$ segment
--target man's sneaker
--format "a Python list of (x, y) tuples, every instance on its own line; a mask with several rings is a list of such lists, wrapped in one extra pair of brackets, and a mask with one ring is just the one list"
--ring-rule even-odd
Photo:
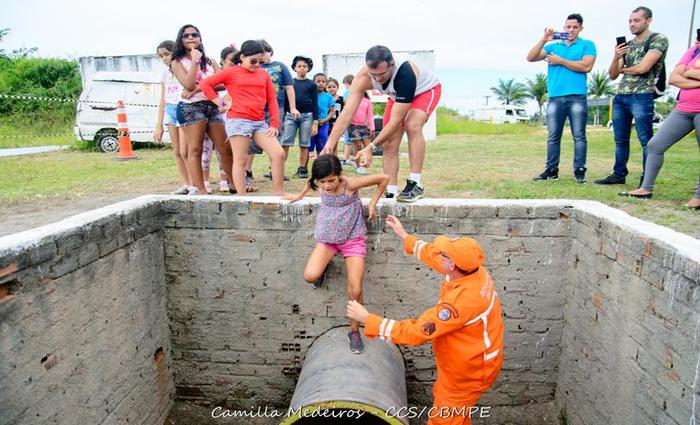
[(397, 197), (397, 202), (413, 202), (417, 200), (422, 198), (424, 194), (424, 189), (418, 185), (414, 180), (407, 179), (407, 183), (405, 187), (399, 194)]
[(173, 191), (172, 190), (171, 194), (176, 195), (184, 195), (188, 194), (189, 190), (188, 186), (184, 185)]
[(532, 178), (533, 181), (551, 180), (555, 180), (558, 179), (558, 168), (548, 167), (540, 174)]
[(308, 171), (306, 167), (298, 167), (297, 172), (296, 170), (295, 176), (299, 178), (304, 178), (302, 179), (308, 178)]
[(363, 176), (368, 174), (368, 173), (365, 167), (359, 166), (361, 167), (357, 167), (356, 171), (358, 174)]
[(362, 340), (361, 335), (358, 331), (349, 331), (348, 334), (349, 348), (352, 353), (356, 354), (360, 354), (364, 352), (364, 344)]
[(599, 179), (594, 181), (595, 184), (604, 185), (621, 184), (625, 184), (625, 177), (620, 177), (614, 174), (612, 174), (602, 179)]
[(227, 180), (221, 180), (219, 183), (219, 191), (222, 192), (229, 192), (229, 185)]
[(575, 179), (577, 184), (582, 184), (586, 182), (585, 177), (586, 167), (581, 167), (583, 168), (578, 168), (574, 169), (574, 173)]
[(198, 189), (195, 187), (193, 186), (188, 188), (188, 192), (187, 195), (198, 195), (199, 193)]

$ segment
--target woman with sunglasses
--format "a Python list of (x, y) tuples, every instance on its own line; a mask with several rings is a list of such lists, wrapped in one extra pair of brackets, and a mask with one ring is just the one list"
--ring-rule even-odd
[[(262, 44), (255, 40), (247, 40), (241, 46), (240, 51), (234, 54), (234, 63), (239, 66), (230, 67), (221, 72), (207, 78), (200, 82), (199, 86), (205, 96), (213, 102), (212, 107), (217, 108), (218, 97), (214, 87), (224, 84), (231, 98), (231, 106), (227, 114), (226, 130), (234, 153), (233, 176), (234, 187), (239, 194), (245, 193), (245, 167), (250, 138), (267, 153), (270, 159), (274, 195), (286, 195), (283, 188), (284, 152), (277, 139), (279, 124), (279, 111), (274, 87), (268, 73), (260, 68), (264, 63), (264, 49)], [(271, 116), (269, 127), (265, 119), (265, 109), (266, 105)]]
[(177, 113), (178, 120), (182, 126), (187, 146), (187, 164), (188, 172), (193, 184), (197, 190), (194, 194), (207, 194), (204, 182), (201, 161), (203, 143), (205, 133), (209, 136), (222, 158), (223, 167), (230, 182), (233, 162), (231, 148), (227, 145), (224, 124), (221, 118), (218, 105), (213, 105), (200, 91), (198, 84), (205, 78), (212, 75), (220, 70), (218, 64), (206, 57), (199, 30), (194, 25), (184, 25), (178, 32), (173, 57), (172, 72), (182, 85), (184, 89), (181, 100), (178, 104)]

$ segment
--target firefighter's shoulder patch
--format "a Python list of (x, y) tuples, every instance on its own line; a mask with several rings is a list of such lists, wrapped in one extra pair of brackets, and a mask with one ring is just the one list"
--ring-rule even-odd
[(455, 318), (459, 318), (459, 315), (457, 309), (449, 303), (440, 303), (438, 306), (438, 314), (437, 312), (438, 317), (441, 321), (445, 321), (449, 320), (453, 317)]

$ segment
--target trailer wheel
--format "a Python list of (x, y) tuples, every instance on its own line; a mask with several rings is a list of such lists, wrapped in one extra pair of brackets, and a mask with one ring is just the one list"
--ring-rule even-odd
[(118, 135), (117, 131), (113, 129), (107, 130), (102, 130), (97, 133), (94, 140), (96, 148), (101, 152), (110, 153), (117, 152), (119, 147), (118, 139)]

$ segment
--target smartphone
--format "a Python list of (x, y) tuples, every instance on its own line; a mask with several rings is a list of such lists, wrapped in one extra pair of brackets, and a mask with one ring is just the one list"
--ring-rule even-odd
[(619, 46), (623, 44), (626, 44), (626, 37), (624, 36), (618, 36), (620, 37), (616, 37), (616, 46)]
[(555, 40), (567, 40), (569, 36), (569, 33), (567, 32), (554, 32), (552, 35), (552, 39)]
[(696, 40), (700, 41), (700, 28), (697, 28), (696, 31)]

